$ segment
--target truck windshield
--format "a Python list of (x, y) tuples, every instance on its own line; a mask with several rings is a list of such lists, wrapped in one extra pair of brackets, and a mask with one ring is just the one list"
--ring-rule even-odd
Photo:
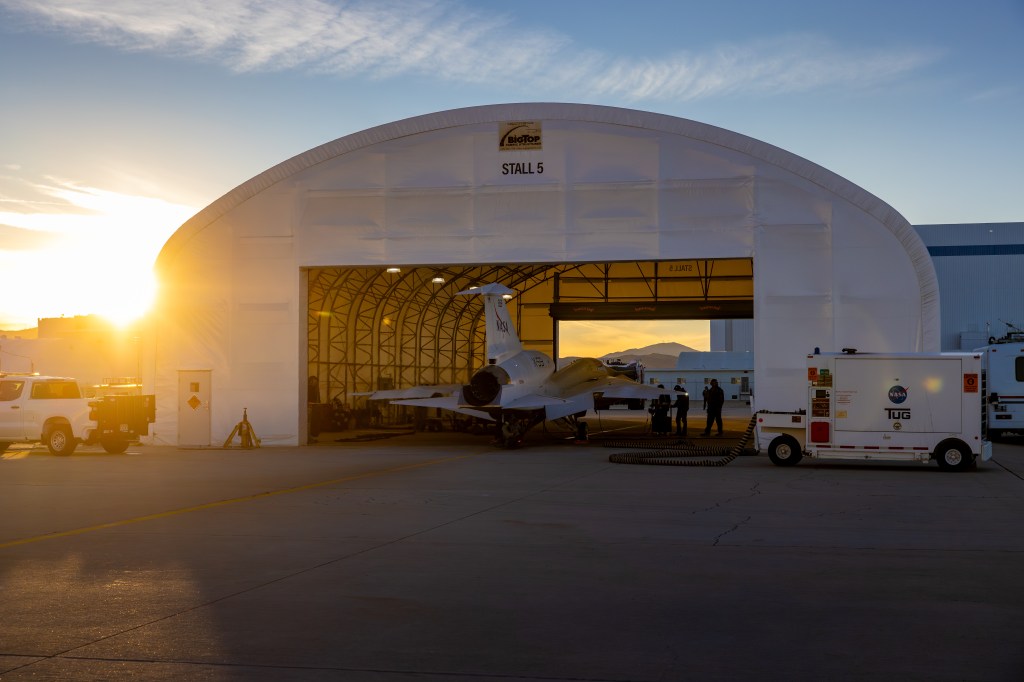
[(77, 399), (82, 397), (77, 383), (72, 381), (48, 381), (33, 384), (31, 394), (31, 399)]

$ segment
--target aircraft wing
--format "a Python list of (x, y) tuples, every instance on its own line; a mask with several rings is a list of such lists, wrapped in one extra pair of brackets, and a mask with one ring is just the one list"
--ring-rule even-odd
[(506, 404), (502, 404), (502, 409), (517, 409), (521, 410), (540, 409), (553, 406), (560, 406), (570, 402), (569, 400), (553, 396), (538, 394), (530, 394), (521, 396)]
[(627, 378), (615, 376), (607, 376), (589, 380), (569, 387), (560, 395), (568, 400), (577, 399), (582, 396), (600, 395), (605, 398), (626, 399), (638, 399), (655, 400), (665, 394), (675, 394), (673, 390), (638, 383)]
[(419, 407), (436, 408), (444, 409), (490, 421), (494, 419), (486, 412), (470, 408), (463, 407), (459, 405), (459, 395), (446, 396), (422, 398), (415, 398), (391, 400), (391, 404)]
[(600, 393), (606, 398), (635, 399), (643, 399), (654, 400), (665, 394), (675, 395), (675, 391), (668, 389), (639, 383), (625, 378), (610, 376), (606, 379), (600, 380), (584, 388), (594, 393)]
[(553, 419), (584, 411), (594, 410), (594, 396), (599, 395), (605, 398), (655, 400), (660, 396), (670, 392), (665, 389), (637, 383), (625, 378), (609, 376), (596, 378), (577, 383), (561, 392), (562, 406), (550, 405), (545, 408), (547, 419)]
[(396, 389), (354, 393), (353, 395), (366, 396), (370, 400), (388, 400), (394, 402), (399, 400), (416, 399), (423, 399), (456, 395), (462, 388), (462, 384), (452, 384), (450, 385), (430, 385), (416, 386), (403, 389)]

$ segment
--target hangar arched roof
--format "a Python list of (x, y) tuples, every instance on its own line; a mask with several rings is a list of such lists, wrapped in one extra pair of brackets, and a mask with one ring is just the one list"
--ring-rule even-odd
[(778, 147), (738, 133), (690, 120), (661, 114), (607, 106), (555, 103), (511, 103), (462, 108), (418, 116), (382, 125), (336, 139), (291, 158), (261, 173), (222, 196), (182, 225), (164, 246), (157, 261), (158, 270), (164, 260), (173, 257), (179, 246), (242, 203), (278, 183), (326, 161), (375, 144), (436, 130), (483, 123), (529, 119), (564, 120), (611, 124), (678, 135), (743, 154), (793, 174), (841, 198), (887, 227), (905, 250), (914, 268), (921, 290), (922, 316), (927, 321), (938, 316), (938, 290), (933, 266), (926, 248), (907, 220), (885, 202), (844, 178), (818, 165)]

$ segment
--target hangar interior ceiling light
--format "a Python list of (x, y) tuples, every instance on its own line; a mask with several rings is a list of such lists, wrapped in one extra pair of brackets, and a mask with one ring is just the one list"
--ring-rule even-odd
[(432, 283), (437, 284), (444, 284), (445, 282), (445, 278), (440, 276), (436, 276), (432, 278)]
[(386, 269), (386, 272), (390, 274), (397, 274), (401, 272), (401, 269), (397, 267), (390, 267)]

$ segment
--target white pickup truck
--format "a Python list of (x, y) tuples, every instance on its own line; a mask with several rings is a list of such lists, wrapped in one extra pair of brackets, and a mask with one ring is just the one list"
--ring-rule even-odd
[(72, 378), (31, 375), (0, 374), (0, 453), (13, 443), (44, 443), (53, 455), (70, 455), (80, 442), (87, 445), (100, 444), (108, 453), (122, 453), (142, 436), (148, 434), (149, 424), (155, 422), (155, 395), (83, 397), (78, 383)]

